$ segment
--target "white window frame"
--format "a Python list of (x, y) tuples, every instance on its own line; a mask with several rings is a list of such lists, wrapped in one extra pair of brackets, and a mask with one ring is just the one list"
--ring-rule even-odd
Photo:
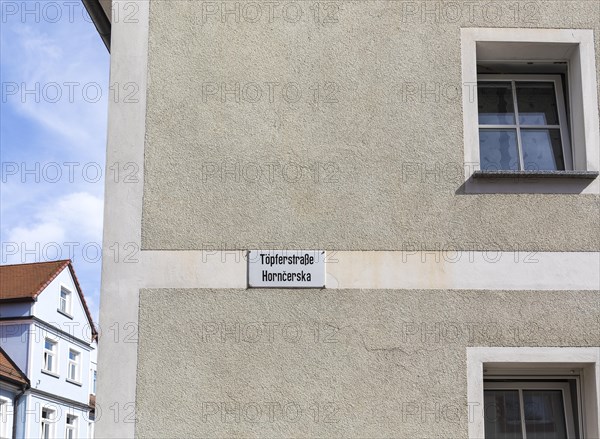
[[(72, 311), (73, 295), (72, 290), (64, 285), (61, 284), (59, 294), (59, 302), (58, 311), (70, 317), (72, 315)], [(64, 291), (66, 294), (66, 298), (63, 300), (62, 294)], [(63, 302), (64, 304), (64, 310), (63, 307)]]
[[(67, 381), (68, 381), (80, 384), (81, 382), (81, 352), (73, 348), (68, 348), (67, 367)], [(75, 377), (72, 377), (71, 374), (72, 366), (75, 366)], [(72, 352), (76, 355), (76, 360), (72, 360), (70, 357)]]
[(0, 439), (8, 439), (12, 438), (13, 414), (8, 412), (8, 408), (12, 406), (12, 401), (4, 397), (0, 397)]
[[(567, 435), (567, 439), (575, 439), (575, 421), (579, 424), (579, 419), (575, 420), (573, 416), (573, 411), (569, 384), (565, 382), (531, 381), (494, 382), (490, 382), (484, 379), (484, 390), (514, 390), (518, 391), (519, 397), (519, 401), (521, 412), (521, 421), (523, 428), (525, 420), (523, 394), (524, 390), (538, 389), (541, 390), (560, 390), (562, 393), (563, 401), (564, 417), (566, 425)], [(531, 379), (531, 376), (509, 376), (508, 378), (516, 380), (525, 379)], [(526, 437), (525, 432), (522, 437)]]
[[(48, 439), (53, 439), (55, 436), (54, 431), (55, 433), (55, 425), (56, 421), (52, 416), (56, 414), (55, 410), (46, 407), (42, 407), (40, 413), (40, 438), (45, 439), (44, 433), (46, 430)], [(47, 418), (42, 417), (45, 410), (48, 414)]]
[[(461, 28), (461, 51), (463, 94), (463, 119), (465, 175), (465, 192), (470, 193), (503, 193), (528, 192), (573, 193), (564, 186), (568, 183), (564, 179), (550, 187), (548, 183), (541, 182), (545, 187), (528, 184), (526, 188), (492, 186), (486, 189), (472, 180), (473, 172), (480, 170), (477, 92), (476, 88), (478, 80), (477, 68), (478, 62), (514, 63), (519, 62), (565, 62), (568, 68), (567, 81), (567, 95), (569, 99), (573, 170), (598, 172), (600, 168), (600, 142), (596, 62), (593, 31), (585, 29), (535, 29), (513, 28)], [(596, 178), (574, 193), (600, 194), (600, 179)]]
[[(58, 341), (53, 339), (49, 337), (44, 337), (43, 354), (43, 359), (42, 370), (51, 374), (57, 375), (59, 374), (58, 363), (58, 356), (59, 352), (58, 345)], [(48, 364), (47, 357), (52, 356), (52, 365), (53, 367), (49, 369), (47, 366)], [(55, 349), (52, 350), (48, 350), (45, 343), (49, 341)]]
[(582, 423), (581, 435), (586, 438), (594, 438), (599, 436), (600, 428), (599, 402), (598, 397), (600, 393), (600, 348), (595, 347), (591, 348), (567, 347), (563, 348), (551, 347), (468, 347), (467, 352), (467, 380), (468, 434), (469, 439), (481, 439), (485, 437), (484, 418), (484, 380), (492, 378), (484, 375), (484, 370), (492, 368), (497, 371), (504, 371), (510, 376), (524, 375), (527, 370), (528, 379), (543, 380), (549, 376), (547, 371), (544, 377), (543, 370), (552, 371), (558, 368), (566, 370), (580, 369), (581, 389), (579, 413), (582, 418)]
[[(563, 157), (565, 170), (573, 170), (572, 155), (570, 137), (570, 132), (567, 121), (565, 102), (565, 98), (562, 85), (562, 79), (560, 75), (524, 74), (504, 74), (500, 75), (484, 74), (478, 76), (478, 84), (484, 82), (506, 82), (511, 84), (513, 104), (515, 111), (515, 123), (503, 125), (479, 124), (479, 129), (515, 129), (517, 133), (517, 143), (519, 159), (519, 167), (522, 171), (527, 169), (526, 165), (523, 160), (523, 154), (522, 141), (520, 129), (560, 129)], [(558, 125), (531, 125), (521, 124), (519, 120), (519, 111), (517, 99), (517, 93), (515, 85), (518, 82), (551, 82), (554, 86), (559, 121)]]
[[(67, 414), (65, 420), (65, 439), (69, 439), (69, 433), (71, 433), (71, 438), (73, 439), (77, 439), (78, 430), (77, 426), (78, 422), (78, 417), (74, 415), (70, 414)], [(70, 423), (68, 422), (70, 418), (74, 422)]]

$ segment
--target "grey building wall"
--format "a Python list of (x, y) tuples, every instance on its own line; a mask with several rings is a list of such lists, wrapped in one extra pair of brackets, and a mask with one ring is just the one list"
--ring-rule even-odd
[(250, 248), (277, 242), (279, 247), (306, 247), (345, 250), (401, 250), (410, 242), (430, 251), (449, 242), (471, 249), (524, 247), (544, 251), (595, 251), (600, 247), (599, 198), (592, 195), (513, 194), (501, 195), (463, 195), (463, 136), (460, 27), (582, 28), (595, 30), (596, 56), (600, 56), (600, 3), (589, 1), (402, 2), (396, 1), (318, 3), (321, 14), (315, 23), (315, 6), (304, 2), (283, 3), (272, 10), (262, 3), (259, 19), (256, 3), (234, 2), (153, 1), (150, 10), (149, 78), (142, 241), (144, 249)]
[(467, 437), (469, 417), (466, 393), (466, 346), (599, 346), (600, 338), (598, 323), (599, 294), (588, 291), (505, 291), (359, 290), (143, 290), (140, 296), (139, 347), (137, 390), (137, 436), (142, 437), (237, 437), (456, 438)]
[[(126, 64), (141, 82), (139, 106), (113, 102), (108, 162), (140, 164), (144, 177), (129, 185), (108, 181), (104, 250), (131, 243), (142, 246), (131, 265), (104, 253), (101, 326), (140, 324), (136, 340), (101, 339), (98, 403), (107, 408), (116, 402), (128, 410), (126, 420), (103, 417), (98, 424), (99, 437), (171, 437), (467, 437), (466, 348), (470, 346), (599, 346), (598, 291), (505, 291), (500, 285), (494, 290), (260, 290), (222, 289), (230, 279), (198, 275), (198, 256), (193, 250), (272, 248), (346, 250), (442, 250), (447, 247), (472, 250), (594, 252), (600, 250), (599, 196), (591, 195), (528, 194), (468, 195), (463, 192), (463, 133), (460, 34), (461, 27), (581, 28), (595, 30), (596, 55), (600, 54), (600, 3), (589, 1), (402, 2), (398, 1), (290, 2), (275, 7), (273, 3), (176, 1), (152, 0), (149, 14), (147, 92), (145, 88), (145, 21), (138, 29), (127, 23), (115, 23), (112, 75), (123, 83), (131, 80), (121, 67)], [(394, 267), (380, 267), (374, 255), (365, 278), (382, 280)], [(447, 276), (431, 264), (431, 278)], [(136, 423), (129, 417), (134, 399)], [(205, 266), (221, 269), (213, 258)], [(222, 15), (222, 8), (241, 12)]]

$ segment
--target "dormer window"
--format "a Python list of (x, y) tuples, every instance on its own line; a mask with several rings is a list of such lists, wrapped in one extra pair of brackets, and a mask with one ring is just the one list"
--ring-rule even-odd
[(58, 310), (62, 313), (70, 316), (71, 314), (72, 295), (71, 291), (64, 287), (61, 287), (60, 293), (59, 306)]

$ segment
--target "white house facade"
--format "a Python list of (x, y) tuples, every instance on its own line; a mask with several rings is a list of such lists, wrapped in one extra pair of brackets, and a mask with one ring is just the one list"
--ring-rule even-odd
[(15, 392), (13, 384), (12, 398), (8, 393), (8, 383), (2, 375), (2, 397), (11, 402), (3, 413), (3, 424), (2, 437), (23, 438), (84, 438), (93, 437), (95, 378), (97, 359), (96, 339), (97, 334), (71, 263), (67, 260), (47, 263), (13, 265), (0, 267), (1, 278), (0, 315), (0, 338), (3, 350), (13, 363), (28, 378), (28, 384)]

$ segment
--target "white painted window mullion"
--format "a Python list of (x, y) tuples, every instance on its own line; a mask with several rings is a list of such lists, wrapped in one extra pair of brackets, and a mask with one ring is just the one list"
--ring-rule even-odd
[(519, 170), (525, 170), (524, 166), (524, 162), (522, 144), (519, 119), (519, 114), (517, 100), (516, 85), (516, 81), (512, 80), (511, 82), (513, 101), (515, 116), (514, 114), (517, 133), (517, 141), (519, 160)]

